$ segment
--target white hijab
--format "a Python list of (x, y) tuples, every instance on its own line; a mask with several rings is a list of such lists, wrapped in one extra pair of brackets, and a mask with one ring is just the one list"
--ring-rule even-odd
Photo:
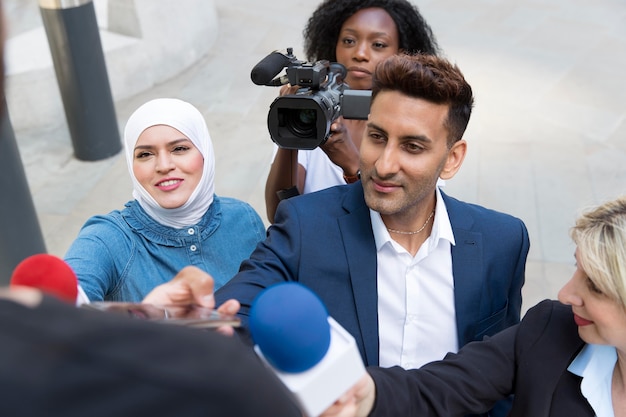
[[(202, 115), (193, 105), (178, 99), (162, 98), (150, 101), (139, 107), (130, 117), (126, 125), (124, 133), (124, 145), (128, 169), (130, 173), (133, 185), (133, 196), (147, 213), (160, 224), (178, 229), (193, 225), (199, 222), (210, 206), (213, 200), (214, 190), (214, 169), (215, 163), (213, 147), (206, 123)], [(201, 180), (186, 202), (178, 208), (162, 208), (139, 182), (135, 176), (133, 170), (134, 148), (139, 137), (144, 130), (154, 125), (166, 125), (176, 129), (188, 137), (204, 157), (204, 162)]]

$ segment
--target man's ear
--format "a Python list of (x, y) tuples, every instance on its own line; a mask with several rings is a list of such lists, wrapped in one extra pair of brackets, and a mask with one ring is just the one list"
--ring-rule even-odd
[(442, 170), (440, 174), (440, 179), (448, 180), (454, 177), (460, 168), (462, 164), (466, 154), (467, 148), (467, 144), (465, 140), (461, 139), (453, 144), (451, 148), (449, 149), (447, 159)]

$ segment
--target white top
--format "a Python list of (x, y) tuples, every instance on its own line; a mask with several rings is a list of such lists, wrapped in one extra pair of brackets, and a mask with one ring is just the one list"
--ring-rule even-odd
[(398, 365), (406, 369), (418, 368), (429, 362), (441, 359), (449, 352), (458, 352), (458, 341), (454, 298), (454, 284), (452, 270), (451, 246), (455, 241), (445, 204), (437, 187), (436, 192), (437, 200), (432, 232), (414, 257), (400, 245), (391, 238), (378, 212), (370, 210), (371, 219), (377, 251), (378, 320), (379, 328), (379, 366), (384, 367)]
[(307, 173), (304, 185), (303, 194), (305, 194), (324, 189), (337, 185), (346, 184), (343, 178), (343, 169), (333, 163), (319, 146), (312, 150), (298, 150), (298, 163), (304, 167)]
[(80, 285), (81, 284), (77, 284), (78, 286), (78, 291), (76, 305), (78, 307), (84, 304), (89, 304), (90, 302), (89, 298), (88, 297), (83, 289)]
[(572, 362), (568, 368), (571, 373), (582, 377), (581, 387), (581, 391), (583, 395), (588, 401), (595, 413), (596, 417), (614, 417), (614, 412), (612, 402), (612, 377), (617, 359), (617, 355), (615, 347), (606, 345), (597, 345), (587, 344)]

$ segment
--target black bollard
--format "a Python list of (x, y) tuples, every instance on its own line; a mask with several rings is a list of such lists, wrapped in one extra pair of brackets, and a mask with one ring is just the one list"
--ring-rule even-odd
[(109, 83), (94, 6), (92, 0), (39, 0), (39, 6), (52, 56), (57, 79), (76, 158), (87, 161), (101, 160), (114, 155), (121, 150), (121, 143), (112, 95)]
[(12, 127), (5, 104), (0, 103), (0, 187), (3, 191), (3, 196), (0, 202), (0, 285), (8, 285), (13, 271), (19, 262), (32, 255), (46, 252), (46, 248), (29, 188)]

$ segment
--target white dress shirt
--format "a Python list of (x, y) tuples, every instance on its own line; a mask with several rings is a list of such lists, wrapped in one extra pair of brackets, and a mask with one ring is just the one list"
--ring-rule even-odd
[(431, 235), (422, 245), (414, 257), (405, 249), (391, 238), (378, 212), (370, 210), (372, 224), (377, 251), (378, 322), (379, 326), (379, 364), (383, 367), (398, 365), (406, 369), (417, 368), (428, 362), (441, 359), (449, 352), (457, 352), (458, 342), (454, 298), (454, 284), (452, 270), (451, 245), (456, 244), (446, 208), (440, 192), (437, 187), (437, 200)]

